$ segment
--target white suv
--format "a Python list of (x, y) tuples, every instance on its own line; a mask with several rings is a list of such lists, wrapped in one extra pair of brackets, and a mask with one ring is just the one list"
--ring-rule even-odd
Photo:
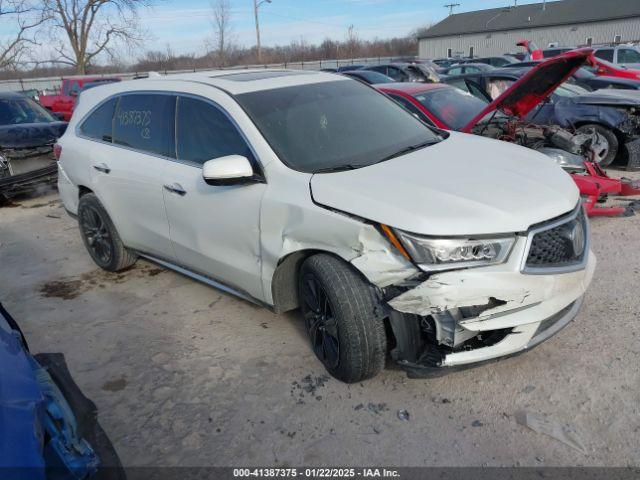
[(327, 73), (260, 70), (254, 71), (204, 73), (154, 78), (107, 85), (84, 92), (65, 135), (59, 140), (59, 191), (67, 210), (78, 217), (82, 238), (95, 263), (109, 271), (127, 268), (140, 256), (280, 312), (300, 307), (314, 352), (332, 375), (348, 383), (371, 377), (383, 368), (387, 353), (413, 376), (437, 375), (456, 368), (526, 350), (556, 333), (576, 316), (596, 264), (588, 244), (588, 227), (573, 180), (544, 155), (508, 143), (429, 128), (388, 98), (357, 81)]

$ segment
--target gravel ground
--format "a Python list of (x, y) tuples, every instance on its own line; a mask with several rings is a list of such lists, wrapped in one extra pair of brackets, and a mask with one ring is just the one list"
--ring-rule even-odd
[[(517, 465), (640, 465), (640, 341), (640, 295), (636, 292), (640, 261), (640, 217), (594, 219), (592, 223), (592, 246), (599, 260), (596, 275), (581, 313), (565, 330), (535, 350), (502, 362), (432, 380), (412, 380), (391, 365), (374, 380), (348, 386), (328, 377), (308, 347), (298, 312), (279, 316), (142, 260), (126, 273), (108, 274), (96, 268), (83, 248), (75, 221), (66, 215), (55, 194), (19, 200), (15, 206), (0, 209), (0, 299), (20, 323), (34, 352), (64, 352), (73, 376), (86, 395), (98, 404), (100, 422), (112, 439), (125, 466), (336, 465), (440, 466)], [(585, 448), (584, 452), (518, 424), (516, 414), (524, 410), (569, 427)], [(406, 410), (409, 419), (401, 419), (398, 410)]]

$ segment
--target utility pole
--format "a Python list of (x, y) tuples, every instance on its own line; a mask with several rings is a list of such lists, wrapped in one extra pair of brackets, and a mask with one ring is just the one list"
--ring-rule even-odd
[(260, 40), (259, 19), (258, 10), (260, 6), (264, 3), (271, 3), (273, 0), (253, 0), (254, 6), (254, 11), (256, 31), (257, 47), (257, 55), (258, 63), (261, 63), (262, 59), (261, 58), (261, 45)]
[(453, 8), (461, 5), (458, 3), (451, 3), (449, 4), (445, 4), (444, 6), (445, 8), (449, 8), (449, 15), (452, 15), (453, 13)]

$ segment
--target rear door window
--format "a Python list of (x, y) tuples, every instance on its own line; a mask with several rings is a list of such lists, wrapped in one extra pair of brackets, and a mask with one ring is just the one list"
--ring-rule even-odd
[(209, 160), (229, 155), (237, 154), (248, 158), (251, 163), (255, 165), (256, 160), (246, 142), (236, 127), (220, 109), (211, 103), (202, 100), (180, 96), (178, 100), (176, 122), (177, 152), (177, 159), (200, 165)]
[(458, 75), (464, 73), (463, 67), (452, 67), (448, 72), (449, 75)]
[(116, 109), (114, 121), (113, 143), (149, 153), (168, 157), (175, 158), (175, 134), (174, 121), (176, 96), (167, 94), (131, 94), (121, 96)]
[(618, 50), (618, 63), (640, 63), (640, 53), (635, 50), (626, 48), (622, 48)]
[(113, 120), (115, 108), (117, 103), (117, 98), (112, 98), (95, 109), (84, 121), (79, 128), (83, 136), (102, 141), (111, 143), (112, 139)]
[(614, 61), (613, 57), (614, 53), (614, 49), (599, 49), (594, 52), (595, 56), (602, 59), (607, 61), (612, 62)]

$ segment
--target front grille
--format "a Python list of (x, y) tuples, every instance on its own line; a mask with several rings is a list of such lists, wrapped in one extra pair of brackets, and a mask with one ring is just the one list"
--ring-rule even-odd
[(586, 221), (582, 208), (577, 214), (567, 218), (565, 221), (555, 222), (547, 228), (543, 226), (533, 230), (528, 254), (525, 267), (534, 269), (543, 268), (561, 268), (580, 264), (584, 259), (588, 249), (588, 234)]

